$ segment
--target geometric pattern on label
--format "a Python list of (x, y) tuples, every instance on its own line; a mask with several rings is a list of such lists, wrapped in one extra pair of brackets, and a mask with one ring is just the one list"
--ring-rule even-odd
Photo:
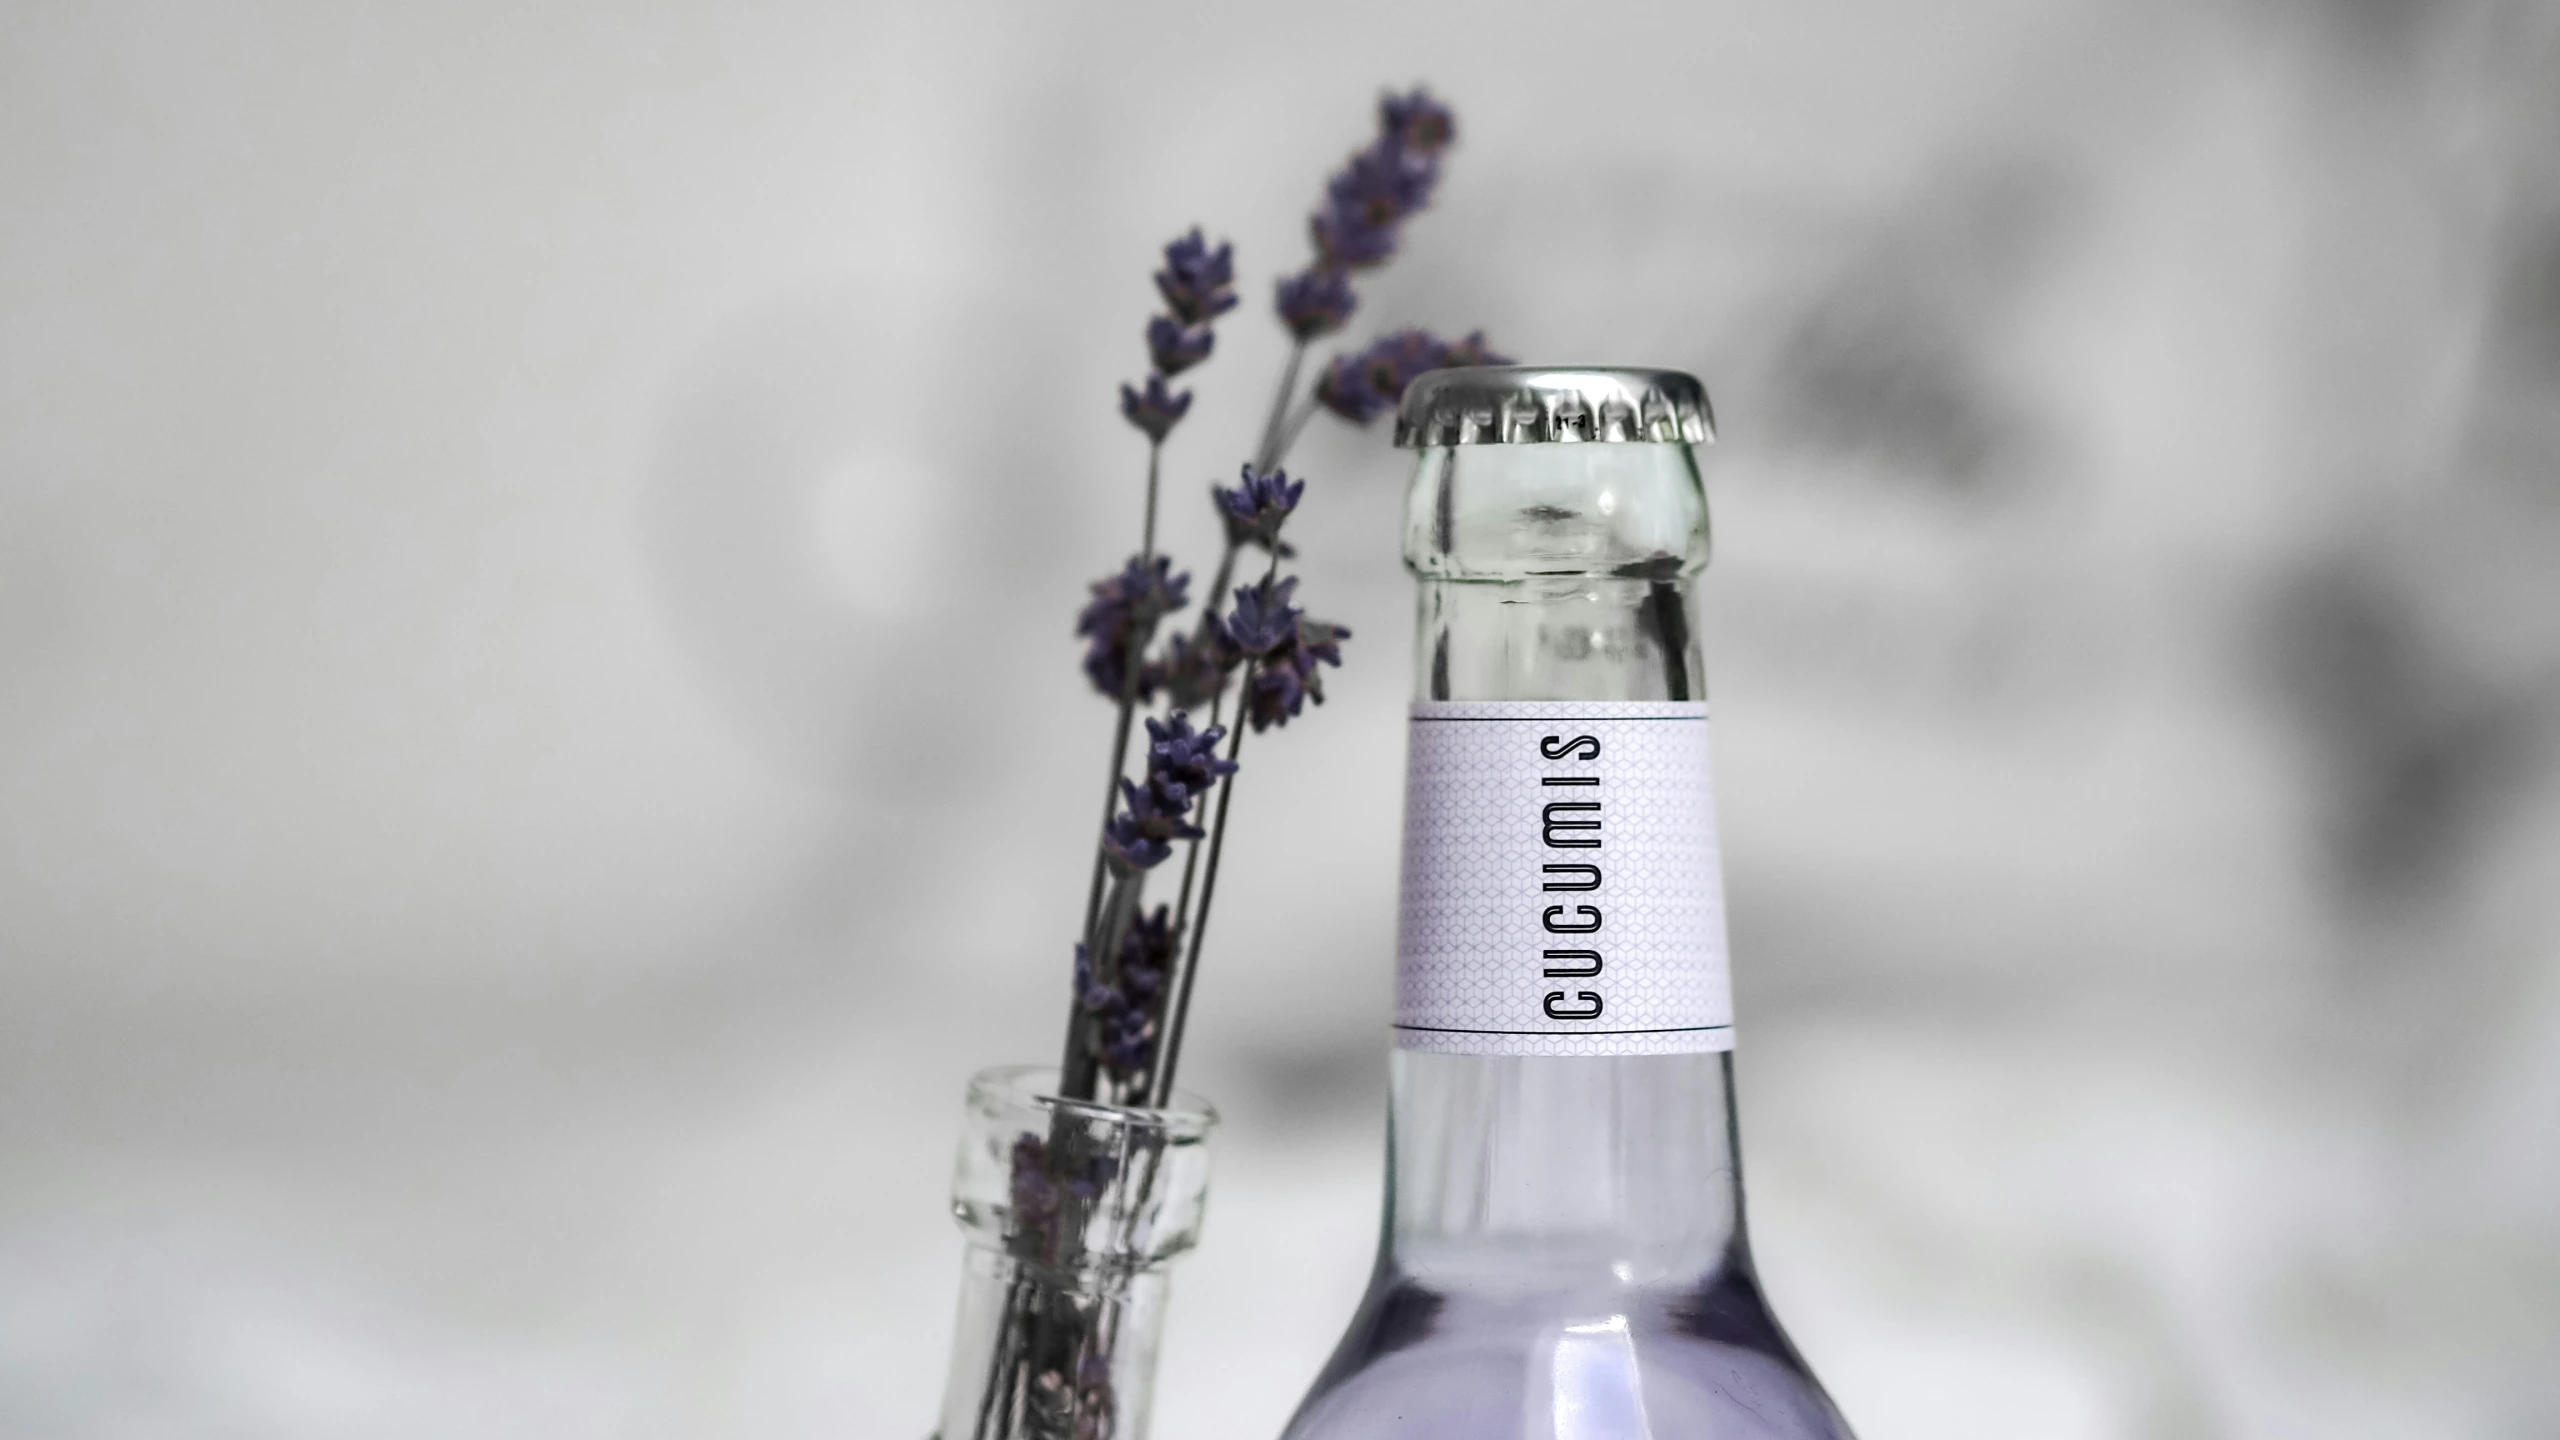
[(1732, 1046), (1729, 962), (1704, 703), (1676, 702), (1496, 701), (1414, 703), (1410, 725), (1399, 924), (1397, 1043), (1404, 1048), (1451, 1053), (1519, 1055), (1636, 1055), (1722, 1051)]

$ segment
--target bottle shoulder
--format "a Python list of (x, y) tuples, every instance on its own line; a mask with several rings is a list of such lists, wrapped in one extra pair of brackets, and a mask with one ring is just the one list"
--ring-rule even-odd
[(1848, 1440), (1852, 1433), (1767, 1311), (1747, 1270), (1676, 1291), (1635, 1290), (1501, 1297), (1436, 1292), (1409, 1278), (1384, 1279), (1364, 1304), (1331, 1364), (1286, 1431), (1286, 1440), (1408, 1440), (1411, 1436), (1514, 1435), (1534, 1440), (1662, 1440), (1689, 1435), (1731, 1440)]

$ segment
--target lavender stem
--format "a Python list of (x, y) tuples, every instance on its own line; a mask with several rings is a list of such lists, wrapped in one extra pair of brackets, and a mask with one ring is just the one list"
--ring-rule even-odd
[[(1175, 1066), (1214, 891), (1235, 778), (1232, 773), (1220, 781), (1218, 809), (1208, 844), (1208, 862), (1202, 879), (1199, 911), (1192, 921), (1184, 956), (1168, 982), (1165, 1026), (1160, 1036), (1145, 1103), (1160, 1109), (1171, 1099)], [(1247, 726), (1241, 698), (1245, 691), (1240, 688), (1240, 708), (1226, 758), (1236, 762)], [(1248, 663), (1242, 675), (1243, 686), (1250, 686), (1256, 664)]]
[[(1100, 915), (1106, 864), (1099, 833), (1108, 829), (1118, 800), (1118, 787), (1125, 768), (1147, 635), (1131, 634), (1124, 643), (1124, 682), (1118, 704), (1111, 758), (1082, 932), (1088, 946), (1096, 944), (1095, 928)], [(1070, 1013), (1065, 1062), (1062, 1066), (1061, 1091), (1069, 1098), (1092, 1098), (1093, 1067), (1080, 1042), (1083, 1023), (1080, 1002)], [(1140, 566), (1153, 564), (1160, 475), (1161, 439), (1150, 440)]]
[[(1184, 872), (1173, 913), (1174, 921), (1173, 933), (1179, 940), (1188, 936), (1191, 913), (1191, 900), (1203, 842), (1195, 839), (1187, 843)], [(1215, 728), (1221, 720), (1225, 690), (1223, 684), (1213, 697), (1211, 711), (1205, 728)], [(1160, 1013), (1158, 1018), (1160, 1025), (1164, 1018)]]
[[(1113, 756), (1107, 781), (1101, 826), (1107, 828), (1117, 804), (1119, 781), (1125, 769), (1126, 751), (1131, 729), (1146, 637), (1132, 636), (1124, 648), (1124, 678), (1115, 728)], [(1150, 445), (1141, 565), (1152, 565), (1158, 503), (1160, 441)], [(1082, 933), (1090, 943), (1100, 904), (1104, 877), (1103, 851), (1097, 843)]]
[(1301, 403), (1280, 428), (1276, 446), (1270, 453), (1269, 465), (1277, 465), (1288, 453), (1318, 408), (1318, 403), (1311, 395)]
[[(1199, 915), (1193, 917), (1189, 909), (1193, 867), (1199, 858), (1200, 842), (1192, 842), (1175, 914), (1178, 927), (1174, 933), (1186, 939), (1185, 954), (1168, 978), (1164, 1011), (1164, 1026), (1160, 1033), (1146, 1103), (1159, 1108), (1171, 1099), (1171, 1076), (1188, 1007), (1190, 991), (1215, 882), (1234, 777), (1233, 771), (1219, 781), (1218, 809), (1209, 843), (1208, 869), (1202, 883)], [(1239, 708), (1226, 759), (1236, 761), (1249, 720), (1248, 695), (1259, 660), (1247, 663), (1238, 683)], [(1213, 698), (1210, 725), (1218, 724), (1225, 692), (1223, 685)], [(1230, 576), (1236, 548), (1230, 545), (1221, 567), (1221, 587)], [(1276, 577), (1281, 559), (1275, 549), (1262, 582), (1268, 586)]]
[(1161, 445), (1159, 441), (1151, 441), (1148, 457), (1147, 485), (1142, 538), (1142, 558), (1150, 564), (1154, 557), (1157, 522)]
[(1224, 548), (1212, 582), (1205, 596), (1200, 620), (1195, 632), (1194, 645), (1203, 645), (1207, 643), (1218, 612), (1225, 602), (1227, 590), (1232, 581), (1236, 560), (1241, 548), (1231, 541)]
[(1298, 340), (1294, 344), (1286, 363), (1257, 447), (1256, 469), (1267, 471), (1278, 462), (1279, 431), (1290, 400), (1295, 390), (1307, 347), (1307, 341)]

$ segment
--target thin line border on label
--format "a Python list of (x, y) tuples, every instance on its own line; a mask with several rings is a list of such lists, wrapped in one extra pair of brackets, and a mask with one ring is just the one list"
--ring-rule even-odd
[(1412, 723), (1621, 723), (1705, 723), (1710, 717), (1703, 712), (1695, 715), (1612, 715), (1590, 716), (1568, 715), (1514, 716), (1436, 716), (1415, 714), (1409, 717)]
[(1424, 1033), (1576, 1037), (1664, 1034), (1709, 1033), (1734, 1029), (1731, 1022), (1719, 1025), (1587, 1031), (1562, 1030), (1484, 1029), (1468, 1027), (1437, 1027), (1393, 1022), (1391, 1028)]

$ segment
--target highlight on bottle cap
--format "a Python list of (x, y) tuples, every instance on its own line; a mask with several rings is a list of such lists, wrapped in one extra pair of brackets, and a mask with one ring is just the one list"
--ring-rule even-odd
[(1513, 366), (1443, 368), (1417, 376), (1405, 391), (1398, 411), (1395, 444), (1404, 448), (1483, 444), (1577, 443), (1713, 443), (1713, 418), (1705, 388), (1692, 376), (1678, 371), (1625, 367)]

